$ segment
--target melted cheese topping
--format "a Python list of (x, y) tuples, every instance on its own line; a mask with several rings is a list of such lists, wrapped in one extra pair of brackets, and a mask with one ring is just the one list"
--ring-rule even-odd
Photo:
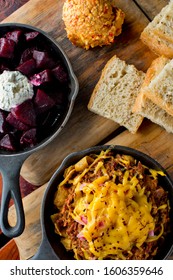
[[(84, 226), (80, 234), (89, 242), (89, 249), (98, 259), (102, 259), (109, 255), (115, 254), (118, 255), (125, 250), (130, 251), (134, 244), (139, 248), (147, 238), (150, 231), (154, 230), (155, 224), (153, 218), (150, 213), (151, 209), (151, 204), (147, 202), (147, 198), (144, 194), (144, 189), (139, 185), (136, 177), (129, 179), (129, 172), (126, 171), (123, 179), (123, 183), (118, 185), (114, 182), (109, 180), (109, 176), (107, 175), (100, 177), (92, 182), (83, 186), (81, 194), (80, 183), (75, 190), (76, 198), (74, 203), (75, 205), (74, 211), (72, 215), (74, 219), (78, 222), (84, 221)], [(97, 168), (105, 168), (100, 166), (101, 162), (99, 162)]]

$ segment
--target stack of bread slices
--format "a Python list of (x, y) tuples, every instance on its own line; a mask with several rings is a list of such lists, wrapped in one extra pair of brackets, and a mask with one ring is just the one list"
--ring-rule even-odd
[(138, 71), (133, 65), (127, 65), (124, 61), (120, 60), (117, 56), (113, 56), (107, 63), (103, 70), (100, 78), (92, 94), (88, 105), (88, 109), (95, 113), (112, 120), (126, 127), (130, 132), (135, 133), (138, 129), (144, 117), (145, 117), (165, 128), (169, 132), (173, 133), (173, 1), (171, 1), (154, 19), (144, 30), (141, 35), (141, 40), (149, 46), (159, 57), (154, 60), (145, 75), (142, 71)]
[(132, 111), (138, 113), (156, 123), (165, 128), (169, 132), (173, 132), (173, 60), (162, 56), (155, 59), (147, 71), (145, 78), (139, 93), (136, 99), (135, 104)]

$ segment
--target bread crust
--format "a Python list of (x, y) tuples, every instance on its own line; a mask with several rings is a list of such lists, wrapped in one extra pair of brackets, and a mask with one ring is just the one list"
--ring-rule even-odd
[(101, 75), (95, 87), (91, 96), (87, 107), (88, 107), (88, 109), (93, 111), (92, 107), (93, 107), (95, 97), (99, 89), (101, 83), (105, 74), (107, 71), (107, 70), (113, 62), (116, 58), (117, 60), (117, 56), (115, 54), (114, 56), (110, 58), (108, 62), (106, 64), (101, 73)]
[(163, 55), (169, 58), (173, 58), (173, 43), (169, 42), (162, 38), (160, 38), (151, 30), (144, 30), (141, 34), (140, 38), (144, 44), (148, 46), (156, 55), (161, 56)]
[(153, 79), (158, 75), (169, 60), (169, 59), (164, 56), (163, 56), (156, 58), (151, 64), (151, 65), (148, 69), (146, 73), (144, 81), (142, 84), (139, 95), (137, 97), (133, 108), (132, 111), (138, 113), (136, 112), (141, 113), (139, 112), (143, 109), (141, 108), (146, 106), (145, 105), (148, 95), (147, 97), (148, 90), (148, 86), (152, 80)]
[(156, 15), (154, 19), (147, 25), (141, 34), (140, 38), (144, 44), (148, 46), (155, 54), (159, 56), (163, 55), (169, 58), (173, 58), (173, 39), (168, 36), (167, 32), (162, 32), (159, 28), (162, 23), (161, 22), (162, 20), (166, 22), (166, 15), (170, 15), (171, 18), (172, 16), (171, 12), (173, 7), (173, 3), (170, 2), (170, 3), (163, 8), (160, 13)]
[(164, 128), (167, 132), (172, 133), (173, 133), (173, 116), (169, 114), (167, 112), (157, 105), (153, 103), (153, 101), (146, 96), (146, 92), (147, 88), (152, 80), (153, 79), (161, 72), (163, 68), (169, 60), (169, 59), (163, 56), (157, 58), (153, 61), (151, 65), (148, 69), (146, 73), (146, 75), (139, 94), (137, 97), (132, 111), (136, 113), (138, 113), (147, 118), (153, 122), (156, 123)]

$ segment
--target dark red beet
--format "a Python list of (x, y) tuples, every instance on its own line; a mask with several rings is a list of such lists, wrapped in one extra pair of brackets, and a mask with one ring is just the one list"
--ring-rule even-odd
[(4, 38), (0, 38), (0, 57), (8, 58), (12, 58), (14, 53), (15, 43), (13, 40), (11, 40)]
[(11, 109), (11, 113), (13, 114), (16, 119), (23, 123), (32, 127), (36, 126), (36, 115), (33, 103), (31, 100), (27, 100), (25, 101), (19, 105), (16, 106)]
[(23, 74), (27, 76), (31, 75), (31, 73), (32, 75), (34, 71), (36, 66), (35, 60), (32, 58), (28, 60), (19, 65), (16, 69), (17, 70), (21, 72)]
[(29, 129), (30, 127), (27, 125), (23, 123), (17, 119), (16, 118), (11, 112), (10, 112), (7, 117), (6, 120), (8, 123), (18, 130), (23, 131), (25, 131)]
[(39, 89), (38, 89), (36, 93), (35, 99), (34, 100), (36, 107), (37, 112), (40, 113), (44, 112), (48, 110), (54, 106), (55, 104), (54, 100), (47, 95), (43, 90)]
[(20, 144), (25, 146), (25, 147), (27, 146), (34, 147), (32, 146), (36, 145), (37, 141), (36, 132), (36, 128), (33, 128), (23, 133), (20, 139)]
[(0, 111), (0, 133), (6, 133), (7, 131), (6, 115), (3, 111)]
[(39, 34), (39, 32), (35, 31), (31, 31), (33, 32), (29, 32), (25, 33), (26, 41), (30, 41), (36, 38)]
[(30, 59), (33, 58), (33, 52), (35, 48), (33, 47), (31, 48), (29, 48), (25, 49), (21, 55), (20, 64), (23, 64), (21, 63), (25, 62)]
[(33, 85), (38, 86), (39, 86), (46, 83), (51, 82), (52, 80), (51, 70), (47, 69), (43, 70), (43, 71), (38, 73), (38, 74), (33, 75), (30, 79), (30, 81)]
[(6, 134), (0, 141), (0, 147), (6, 150), (13, 151), (17, 150), (16, 149), (16, 146), (14, 138), (11, 134)]
[(23, 33), (22, 30), (16, 30), (8, 32), (5, 34), (5, 38), (12, 40), (16, 43), (20, 42), (19, 41), (19, 39), (22, 33)]
[(47, 52), (34, 50), (33, 53), (33, 57), (36, 61), (36, 64), (37, 68), (47, 68), (52, 69), (50, 68), (54, 67), (55, 63), (52, 59)]
[(68, 79), (68, 76), (64, 69), (61, 65), (58, 65), (56, 68), (52, 69), (52, 72), (55, 77), (58, 81), (62, 83), (66, 83)]

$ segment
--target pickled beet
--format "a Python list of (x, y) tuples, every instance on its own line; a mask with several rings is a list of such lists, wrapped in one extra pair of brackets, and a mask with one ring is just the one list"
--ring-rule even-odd
[(56, 68), (52, 69), (52, 72), (56, 79), (61, 83), (66, 83), (68, 79), (68, 76), (66, 72), (62, 66), (63, 65), (58, 65)]
[(7, 117), (6, 120), (6, 122), (10, 124), (12, 126), (18, 130), (23, 131), (25, 131), (29, 129), (30, 127), (22, 122), (18, 119), (16, 119), (16, 117), (10, 112)]
[(23, 133), (20, 139), (20, 144), (29, 147), (27, 146), (34, 147), (32, 146), (36, 145), (37, 141), (36, 132), (36, 128), (33, 128)]
[(26, 41), (30, 41), (36, 38), (39, 34), (39, 32), (35, 31), (31, 31), (33, 32), (29, 32), (25, 33), (25, 35)]
[(15, 140), (13, 135), (9, 133), (10, 134), (5, 134), (4, 136), (0, 141), (0, 147), (6, 150), (13, 151), (17, 150), (16, 149), (16, 145)]
[(8, 58), (12, 58), (14, 54), (15, 42), (12, 40), (5, 38), (0, 38), (0, 57)]
[(39, 68), (48, 68), (50, 69), (55, 66), (55, 62), (53, 60), (49, 55), (47, 52), (43, 51), (34, 50), (33, 53), (33, 58), (35, 59), (36, 63), (36, 67)]
[(23, 123), (32, 127), (36, 126), (36, 113), (34, 108), (33, 103), (31, 100), (27, 100), (22, 103), (16, 106), (11, 109), (11, 113), (13, 114), (16, 119)]
[(30, 82), (35, 86), (39, 86), (52, 81), (52, 79), (51, 70), (47, 69), (46, 69), (42, 71), (37, 74), (35, 74), (30, 78)]
[(23, 74), (27, 76), (28, 76), (34, 73), (35, 67), (36, 69), (36, 64), (34, 59), (32, 58), (28, 60), (19, 65), (19, 66), (15, 69), (21, 72)]
[(36, 93), (35, 99), (34, 100), (36, 107), (37, 112), (40, 113), (44, 112), (48, 110), (54, 106), (55, 105), (55, 101), (44, 92), (43, 90), (39, 89), (38, 89)]
[(5, 34), (5, 38), (12, 40), (16, 43), (18, 43), (21, 35), (22, 35), (23, 31), (22, 33), (22, 30), (13, 30), (15, 31), (10, 31)]
[(33, 47), (29, 48), (28, 48), (23, 51), (21, 55), (20, 61), (20, 65), (21, 64), (27, 61), (28, 60), (33, 58), (33, 53), (35, 48)]

